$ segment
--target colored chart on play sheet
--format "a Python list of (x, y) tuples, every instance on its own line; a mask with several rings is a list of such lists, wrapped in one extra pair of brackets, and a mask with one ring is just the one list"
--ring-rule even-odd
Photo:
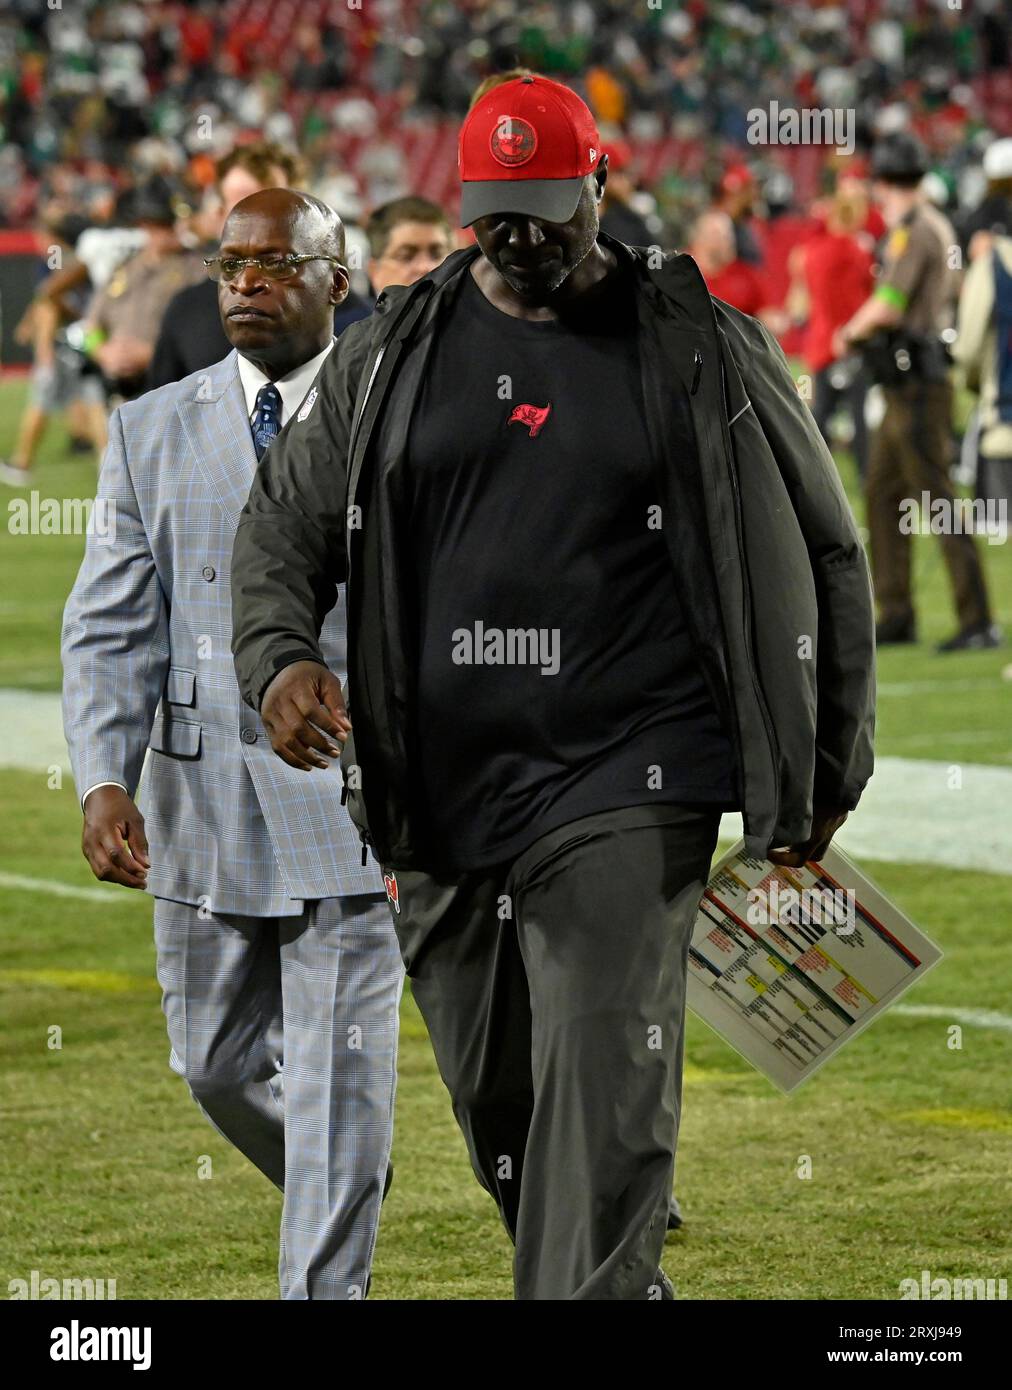
[(941, 951), (865, 877), (842, 851), (831, 848), (820, 862), (790, 869), (749, 856), (740, 841), (715, 866), (700, 902), (689, 951), (688, 1006), (781, 1090), (791, 1092), (881, 1013), (941, 958)]

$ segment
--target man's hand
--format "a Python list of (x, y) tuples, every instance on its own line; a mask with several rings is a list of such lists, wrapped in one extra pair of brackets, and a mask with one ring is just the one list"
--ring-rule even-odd
[(95, 357), (104, 374), (112, 379), (131, 378), (145, 371), (150, 362), (151, 354), (151, 347), (142, 340), (128, 335), (120, 335), (100, 345), (95, 352)]
[(846, 331), (846, 326), (834, 331), (831, 340), (831, 350), (836, 360), (841, 360), (853, 351), (854, 346)]
[(847, 818), (849, 812), (817, 806), (813, 811), (812, 830), (807, 842), (782, 849), (770, 851), (768, 857), (771, 862), (790, 867), (800, 867), (809, 861), (818, 862), (826, 852), (834, 835)]
[(35, 335), (35, 326), (37, 318), (38, 303), (33, 299), (14, 328), (14, 341), (18, 344), (24, 346), (30, 345)]
[(138, 889), (145, 888), (150, 864), (143, 818), (132, 798), (118, 786), (101, 786), (90, 792), (85, 801), (82, 850), (95, 876), (100, 880)]
[(274, 752), (292, 767), (305, 771), (330, 766), (323, 753), (331, 758), (340, 757), (341, 749), (334, 740), (343, 743), (351, 730), (340, 682), (334, 674), (321, 664), (306, 659), (283, 668), (267, 687), (261, 706), (261, 716), (270, 736)]

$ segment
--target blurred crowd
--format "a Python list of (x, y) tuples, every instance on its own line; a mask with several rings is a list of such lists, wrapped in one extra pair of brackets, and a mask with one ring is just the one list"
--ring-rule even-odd
[[(872, 195), (869, 158), (876, 144), (903, 131), (918, 138), (930, 164), (923, 195), (951, 218), (968, 261), (986, 247), (981, 238), (1012, 229), (1012, 140), (995, 139), (1012, 127), (1009, 12), (1001, 0), (977, 0), (952, 9), (946, 0), (876, 0), (799, 4), (595, 0), (526, 4), (505, 0), (363, 0), (359, 9), (341, 0), (126, 0), (86, 0), (54, 10), (30, 0), (8, 0), (0, 26), (0, 228), (31, 228), (42, 253), (35, 296), (16, 333), (34, 359), (31, 398), (9, 465), (24, 478), (52, 411), (68, 405), (73, 448), (102, 449), (108, 405), (208, 365), (227, 351), (202, 259), (214, 250), (226, 215), (238, 199), (271, 183), (305, 188), (333, 205), (346, 221), (354, 293), (335, 322), (335, 332), (366, 313), (384, 285), (415, 280), (471, 236), (456, 229), (455, 132), (479, 85), (520, 67), (555, 77), (579, 89), (596, 115), (610, 162), (602, 226), (623, 241), (692, 251), (713, 293), (764, 321), (813, 377), (812, 406), (825, 432), (842, 405), (861, 471), (867, 452), (863, 381), (833, 335), (869, 294), (886, 225)], [(845, 108), (855, 114), (855, 152), (806, 148), (809, 193), (802, 196), (785, 148), (748, 145), (748, 111), (758, 99), (787, 106)], [(651, 150), (656, 177), (643, 178)]]
[[(732, 151), (746, 149), (749, 111), (757, 102), (854, 110), (858, 144), (908, 124), (926, 144), (954, 203), (972, 202), (979, 194), (979, 157), (989, 134), (1012, 131), (1009, 10), (1004, 0), (849, 0), (844, 3), (802, 3), (648, 0), (359, 0), (81, 0), (54, 9), (35, 0), (7, 0), (0, 24), (0, 226), (25, 226), (52, 199), (83, 215), (100, 215), (112, 187), (155, 173), (176, 178), (195, 205), (213, 184), (215, 161), (253, 133), (300, 151), (308, 178), (344, 215), (353, 217), (401, 193), (415, 192), (442, 200), (453, 185), (453, 131), (479, 81), (494, 72), (522, 65), (578, 87), (605, 134), (628, 143), (632, 176), (647, 175), (650, 187), (641, 191), (662, 235), (682, 241)], [(641, 153), (673, 139), (683, 157), (646, 160)], [(767, 151), (757, 169), (762, 184), (779, 173), (791, 152), (773, 164)]]

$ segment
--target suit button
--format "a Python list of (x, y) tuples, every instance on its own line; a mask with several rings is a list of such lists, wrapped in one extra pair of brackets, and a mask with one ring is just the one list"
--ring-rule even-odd
[(241, 732), (241, 740), (245, 743), (251, 745), (257, 743), (258, 735), (254, 729), (244, 728)]
[(206, 582), (212, 582), (216, 576), (216, 572), (213, 566), (208, 565), (203, 567), (201, 573)]

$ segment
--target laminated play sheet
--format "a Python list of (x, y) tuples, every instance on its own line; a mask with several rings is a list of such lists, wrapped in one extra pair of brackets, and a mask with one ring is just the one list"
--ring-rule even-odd
[(878, 1016), (941, 958), (941, 951), (862, 874), (843, 852), (831, 847), (820, 862), (791, 869), (749, 856), (740, 841), (715, 866), (701, 901), (689, 950), (688, 1006), (783, 1092), (791, 1092)]

